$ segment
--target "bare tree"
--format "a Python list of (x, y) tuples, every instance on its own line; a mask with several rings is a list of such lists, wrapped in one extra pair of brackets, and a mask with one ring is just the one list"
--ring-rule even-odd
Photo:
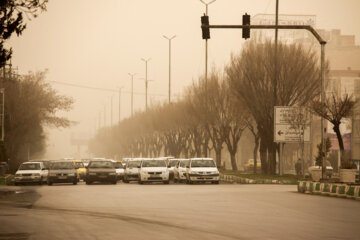
[[(231, 61), (226, 70), (231, 88), (237, 98), (248, 110), (257, 124), (257, 128), (261, 137), (260, 146), (260, 150), (263, 172), (274, 174), (276, 169), (276, 154), (277, 146), (273, 141), (274, 116), (273, 115), (275, 102), (274, 95), (274, 66), (273, 62), (274, 56), (274, 44), (269, 41), (262, 43), (258, 43), (254, 41), (248, 41), (240, 54), (232, 57)], [(301, 45), (291, 44), (278, 44), (278, 60), (277, 79), (278, 84), (276, 90), (277, 99), (276, 104), (282, 106), (292, 106), (294, 105), (303, 106), (309, 101), (315, 98), (320, 92), (320, 71), (316, 54), (310, 50), (305, 50)]]
[(323, 102), (318, 99), (314, 100), (312, 104), (312, 110), (318, 115), (322, 117), (327, 120), (333, 124), (333, 129), (336, 134), (338, 140), (341, 156), (341, 168), (351, 168), (353, 163), (350, 163), (349, 159), (346, 159), (344, 155), (344, 145), (342, 137), (340, 130), (340, 125), (343, 118), (350, 117), (353, 109), (355, 105), (355, 102), (350, 95), (346, 94), (340, 97), (333, 94)]

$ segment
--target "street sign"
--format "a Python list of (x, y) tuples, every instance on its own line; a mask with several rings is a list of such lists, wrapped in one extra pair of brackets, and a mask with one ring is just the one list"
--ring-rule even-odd
[(303, 109), (296, 107), (286, 107), (288, 106), (283, 107), (276, 106), (274, 109), (274, 141), (277, 142), (310, 142), (311, 138), (310, 115), (308, 112)]

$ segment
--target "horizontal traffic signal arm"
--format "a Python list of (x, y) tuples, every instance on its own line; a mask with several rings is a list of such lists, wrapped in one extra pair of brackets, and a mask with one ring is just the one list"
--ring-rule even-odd
[(243, 28), (258, 29), (302, 29), (310, 31), (315, 37), (319, 42), (321, 44), (326, 44), (326, 41), (322, 39), (322, 38), (316, 31), (312, 26), (308, 25), (278, 25), (277, 27), (274, 25), (206, 25), (202, 24), (201, 27), (204, 28), (217, 28), (222, 29), (227, 28), (232, 29), (236, 28), (243, 29)]

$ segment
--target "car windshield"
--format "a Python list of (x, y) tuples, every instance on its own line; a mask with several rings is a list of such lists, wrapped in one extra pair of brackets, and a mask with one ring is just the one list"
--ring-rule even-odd
[(123, 164), (120, 162), (115, 162), (114, 166), (115, 164), (115, 168), (120, 169), (118, 168), (123, 168)]
[(166, 167), (166, 164), (164, 160), (147, 160), (142, 162), (142, 167)]
[(127, 163), (127, 167), (131, 168), (135, 168), (139, 166), (140, 166), (141, 162), (142, 161), (135, 160), (137, 161), (130, 161)]
[(177, 164), (178, 160), (170, 160), (169, 164), (168, 165), (169, 167), (173, 167)]
[(188, 166), (189, 164), (189, 160), (184, 160), (180, 162), (180, 167), (183, 167), (184, 168)]
[(40, 170), (40, 163), (25, 163), (27, 164), (22, 164), (19, 168), (19, 170)]
[(191, 167), (215, 167), (215, 164), (213, 160), (192, 160), (191, 163)]
[(65, 161), (67, 162), (53, 162), (51, 165), (51, 169), (73, 169), (75, 168), (73, 163), (71, 162)]
[(84, 168), (84, 166), (83, 162), (76, 162), (74, 163), (76, 168)]
[(90, 168), (114, 168), (114, 164), (110, 161), (91, 161), (88, 166)]

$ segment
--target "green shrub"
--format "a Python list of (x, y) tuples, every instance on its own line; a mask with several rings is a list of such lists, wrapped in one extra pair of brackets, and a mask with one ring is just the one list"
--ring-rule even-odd
[(345, 186), (340, 186), (339, 190), (339, 194), (345, 194)]
[(346, 194), (352, 196), (354, 196), (354, 193), (355, 187), (351, 186), (351, 188), (350, 186)]
[(332, 193), (336, 193), (337, 185), (332, 185), (332, 190), (331, 191)]
[(306, 182), (303, 182), (303, 187), (302, 192), (306, 192)]
[(320, 191), (320, 183), (317, 183), (315, 187), (316, 192), (317, 191)]
[(323, 192), (330, 192), (330, 188), (329, 184), (324, 184)]

